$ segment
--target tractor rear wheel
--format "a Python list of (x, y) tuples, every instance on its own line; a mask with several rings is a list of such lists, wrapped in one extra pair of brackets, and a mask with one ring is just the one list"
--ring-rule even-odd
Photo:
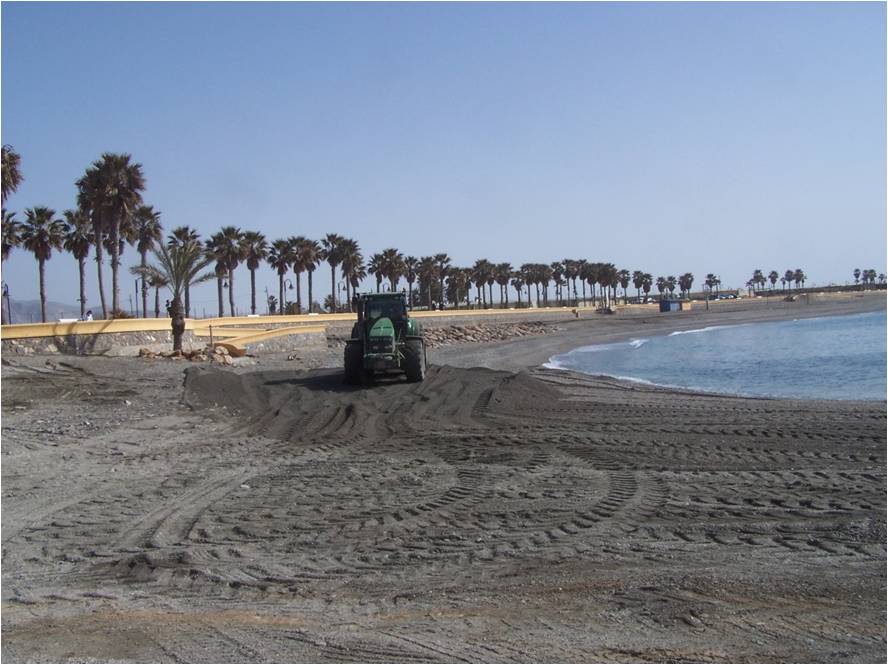
[(406, 378), (410, 382), (419, 382), (423, 381), (426, 368), (424, 342), (418, 339), (407, 339), (404, 350)]
[(351, 385), (358, 385), (362, 383), (363, 371), (363, 352), (362, 345), (359, 340), (345, 342), (344, 359), (345, 383)]

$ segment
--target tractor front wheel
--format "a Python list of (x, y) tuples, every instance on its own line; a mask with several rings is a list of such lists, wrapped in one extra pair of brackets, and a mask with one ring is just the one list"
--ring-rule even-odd
[(363, 371), (363, 351), (361, 341), (347, 341), (344, 353), (344, 363), (345, 383), (351, 385), (358, 385), (362, 383)]
[(409, 382), (419, 382), (423, 381), (426, 367), (425, 356), (424, 341), (417, 339), (409, 339), (406, 343), (404, 351), (406, 377)]

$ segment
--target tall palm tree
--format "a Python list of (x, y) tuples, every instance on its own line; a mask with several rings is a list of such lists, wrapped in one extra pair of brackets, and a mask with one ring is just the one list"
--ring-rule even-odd
[[(95, 162), (77, 182), (78, 192), (78, 203), (81, 208), (101, 218), (100, 227), (107, 231), (108, 239), (111, 246), (112, 280), (112, 312), (119, 311), (119, 260), (121, 236), (121, 227), (142, 202), (141, 192), (145, 189), (145, 180), (141, 164), (133, 163), (129, 154), (104, 153), (101, 158)], [(102, 233), (96, 233), (97, 248), (101, 243)]]
[[(2, 212), (2, 255), (0, 255), (0, 265), (7, 259), (12, 249), (20, 244), (20, 240), (21, 225), (15, 218), (15, 213), (4, 210)], [(0, 320), (3, 324), (7, 323), (7, 313), (2, 306), (2, 298), (0, 298)]]
[(561, 286), (564, 284), (562, 279), (565, 269), (563, 263), (556, 261), (549, 265), (553, 282), (554, 282), (556, 291), (555, 295), (556, 305), (562, 297)]
[(72, 254), (78, 263), (79, 279), (79, 290), (80, 314), (82, 320), (86, 310), (86, 295), (85, 278), (86, 260), (94, 240), (92, 224), (88, 216), (81, 210), (67, 210), (63, 212), (66, 223), (66, 233), (63, 245), (64, 250)]
[(323, 248), (323, 254), (319, 257), (329, 263), (331, 270), (331, 292), (334, 306), (332, 311), (336, 311), (336, 268), (341, 262), (341, 245), (344, 238), (337, 234), (333, 233), (329, 233), (320, 241)]
[(573, 296), (575, 299), (576, 293), (576, 281), (579, 271), (579, 265), (577, 261), (572, 259), (563, 259), (562, 262), (564, 272), (564, 276), (568, 283), (568, 300), (571, 300), (571, 287), (573, 291)]
[(434, 259), (436, 264), (436, 273), (438, 278), (440, 291), (440, 299), (442, 306), (445, 299), (444, 286), (444, 281), (446, 272), (451, 263), (451, 259), (447, 253), (439, 253), (434, 255)]
[(640, 302), (641, 297), (640, 293), (641, 289), (644, 279), (644, 272), (639, 270), (635, 270), (632, 274), (632, 281), (633, 285), (636, 289), (637, 298)]
[(694, 280), (694, 275), (689, 272), (682, 274), (679, 278), (679, 285), (683, 296), (690, 297), (690, 293)]
[(779, 278), (779, 273), (775, 270), (771, 270), (768, 275), (768, 281), (770, 282), (772, 291), (774, 289)]
[(791, 290), (791, 286), (794, 276), (794, 271), (790, 269), (785, 271), (783, 278), (786, 284), (789, 284)]
[[(202, 245), (199, 234), (188, 226), (186, 225), (174, 228), (167, 238), (167, 244), (170, 248), (174, 245), (183, 246), (190, 246), (198, 249), (202, 249)], [(190, 310), (190, 284), (186, 283), (184, 287), (184, 317), (188, 319), (191, 315)]]
[(296, 314), (302, 314), (301, 281), (302, 274), (306, 272), (306, 267), (303, 262), (300, 252), (300, 248), (309, 241), (305, 236), (300, 235), (298, 236), (289, 236), (286, 240), (290, 247), (290, 251), (292, 267), (296, 280)]
[(793, 272), (793, 278), (792, 278), (796, 285), (797, 290), (800, 285), (804, 286), (804, 282), (806, 281), (807, 277), (802, 269), (798, 268)]
[(244, 244), (244, 233), (239, 227), (227, 226), (221, 229), (219, 236), (220, 243), (216, 250), (221, 254), (225, 267), (228, 285), (230, 316), (236, 316), (236, 309), (234, 299), (234, 272), (237, 267), (246, 257), (246, 248)]
[(430, 256), (420, 257), (417, 272), (421, 292), (425, 289), (427, 309), (432, 310), (433, 290), (433, 285), (436, 279), (438, 264), (434, 257)]
[(704, 282), (705, 286), (709, 288), (709, 296), (711, 300), (711, 298), (713, 289), (716, 289), (716, 298), (717, 296), (717, 288), (720, 283), (719, 279), (716, 275), (712, 273), (708, 273), (705, 278)]
[[(140, 255), (140, 266), (144, 268), (147, 264), (147, 253), (161, 240), (163, 228), (160, 219), (161, 213), (148, 204), (137, 207), (133, 216), (133, 228), (137, 251)], [(142, 279), (141, 287), (142, 313), (143, 317), (147, 318), (147, 304), (148, 284)]]
[[(200, 273), (214, 260), (198, 245), (193, 243), (157, 245), (151, 249), (155, 259), (155, 264), (135, 267), (132, 270), (157, 288), (162, 284), (170, 289), (172, 296), (169, 312), (171, 317), (171, 323), (174, 351), (181, 351), (185, 323), (183, 315), (181, 298), (187, 285), (197, 285), (213, 278), (213, 272)], [(156, 293), (156, 313), (159, 308), (159, 298)]]
[(853, 271), (854, 280), (856, 285), (859, 283), (861, 274), (861, 269), (856, 267)]
[(23, 178), (20, 168), (21, 157), (11, 145), (2, 145), (2, 203), (5, 203), (8, 196), (16, 191)]
[(658, 276), (656, 282), (656, 286), (661, 297), (664, 292), (668, 290), (668, 282), (666, 277)]
[(22, 226), (15, 218), (15, 213), (4, 210), (2, 212), (2, 258), (0, 260), (5, 261), (8, 257), (12, 249), (20, 245), (21, 239), (20, 237)]
[(649, 273), (644, 273), (642, 279), (642, 289), (647, 297), (648, 293), (649, 294), (653, 284), (653, 276)]
[(38, 262), (41, 311), (41, 321), (46, 323), (45, 262), (51, 258), (52, 249), (61, 250), (65, 239), (66, 229), (63, 221), (53, 219), (55, 211), (46, 207), (40, 206), (25, 210), (26, 219), (22, 229), (21, 238), (22, 246), (33, 253)]
[(312, 239), (302, 238), (294, 249), (295, 253), (294, 268), (297, 263), (307, 274), (308, 298), (308, 306), (307, 311), (312, 313), (314, 304), (313, 295), (313, 273), (325, 256), (320, 243)]
[(512, 267), (510, 263), (505, 262), (494, 265), (495, 280), (500, 287), (500, 305), (503, 306), (503, 302), (507, 308), (509, 303), (508, 296), (508, 287), (512, 272)]
[(413, 304), (413, 295), (412, 297), (413, 284), (416, 280), (417, 276), (417, 269), (419, 261), (415, 256), (407, 256), (404, 260), (404, 276), (408, 284), (408, 300), (409, 306), (412, 310)]
[(376, 283), (376, 291), (378, 294), (381, 290), (382, 282), (385, 276), (385, 261), (382, 253), (374, 253), (370, 258), (367, 268), (367, 272), (375, 277)]
[(382, 251), (382, 259), (383, 275), (390, 281), (390, 290), (394, 293), (397, 289), (397, 283), (404, 271), (404, 257), (396, 248), (388, 248)]
[(266, 259), (270, 266), (275, 269), (279, 279), (279, 293), (280, 315), (286, 314), (284, 284), (285, 276), (294, 260), (295, 249), (288, 239), (277, 239), (272, 242)]
[[(354, 239), (347, 238), (343, 240), (341, 251), (341, 271), (345, 282), (346, 290), (346, 299), (348, 302), (348, 311), (352, 312), (352, 289), (357, 287), (361, 280), (366, 274), (364, 267), (364, 260), (358, 244)], [(356, 279), (357, 275), (363, 273), (359, 279)]]
[(520, 309), (521, 305), (521, 296), (522, 290), (525, 285), (523, 273), (519, 270), (517, 270), (512, 272), (511, 277), (511, 286), (516, 289), (518, 303), (517, 305)]
[(225, 240), (222, 236), (222, 232), (217, 232), (205, 241), (204, 251), (206, 256), (210, 262), (214, 262), (214, 274), (216, 278), (217, 284), (218, 317), (224, 317), (224, 281), (228, 271), (227, 262), (227, 257), (225, 253)]
[(268, 255), (268, 243), (265, 237), (262, 233), (254, 231), (246, 231), (243, 236), (243, 242), (244, 254), (247, 267), (250, 272), (251, 288), (251, 314), (256, 314), (256, 287), (255, 272)]

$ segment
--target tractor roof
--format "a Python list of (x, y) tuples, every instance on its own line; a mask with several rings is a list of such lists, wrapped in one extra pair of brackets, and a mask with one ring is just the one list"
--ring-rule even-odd
[(398, 300), (403, 299), (406, 297), (404, 293), (396, 292), (389, 292), (387, 293), (371, 293), (359, 294), (358, 298), (364, 301), (387, 300)]

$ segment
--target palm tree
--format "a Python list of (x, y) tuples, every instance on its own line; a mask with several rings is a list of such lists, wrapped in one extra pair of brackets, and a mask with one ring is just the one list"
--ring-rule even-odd
[[(167, 238), (167, 244), (170, 248), (175, 245), (182, 246), (191, 246), (200, 249), (202, 247), (199, 234), (188, 226), (184, 225), (173, 229)], [(190, 315), (190, 284), (186, 283), (184, 289), (184, 317), (189, 319)], [(165, 284), (160, 286), (166, 286)]]
[(65, 224), (60, 220), (54, 220), (55, 211), (46, 207), (40, 206), (25, 210), (26, 219), (22, 229), (21, 238), (22, 246), (34, 254), (38, 262), (41, 311), (41, 321), (46, 323), (45, 262), (51, 258), (52, 249), (62, 250), (66, 232)]
[(573, 300), (576, 296), (576, 281), (579, 271), (579, 264), (576, 260), (570, 259), (563, 259), (562, 263), (564, 271), (564, 276), (568, 284), (568, 300), (571, 300), (571, 288), (573, 292)]
[(647, 297), (648, 293), (649, 294), (653, 284), (653, 276), (649, 273), (644, 273), (642, 280), (642, 289)]
[[(162, 226), (160, 222), (160, 212), (154, 210), (152, 206), (144, 205), (137, 208), (133, 216), (133, 227), (137, 250), (140, 255), (140, 266), (144, 268), (147, 264), (147, 254), (162, 238)], [(147, 301), (148, 285), (143, 278), (141, 286), (142, 308), (143, 317), (147, 318)]]
[(364, 267), (364, 259), (357, 241), (347, 238), (343, 240), (341, 249), (342, 259), (340, 268), (346, 284), (346, 298), (348, 302), (348, 311), (352, 312), (352, 289), (357, 287), (362, 279), (366, 276), (366, 271)]
[(679, 285), (681, 290), (681, 294), (685, 297), (690, 298), (690, 293), (694, 280), (694, 275), (689, 272), (682, 274), (679, 278)]
[(797, 290), (799, 288), (799, 284), (803, 286), (805, 281), (806, 281), (807, 277), (802, 269), (798, 268), (793, 272), (793, 276), (792, 278), (796, 285)]
[[(621, 269), (618, 273), (618, 278), (620, 286), (624, 289), (624, 304), (628, 304), (628, 299), (627, 292), (628, 286), (630, 282), (630, 271), (626, 269)], [(693, 281), (693, 277), (691, 276), (691, 281)], [(690, 275), (688, 272), (687, 275)]]
[(790, 269), (789, 269), (785, 271), (783, 279), (784, 279), (786, 283), (790, 285), (790, 289), (794, 278), (794, 271)]
[(495, 265), (493, 270), (495, 280), (500, 287), (500, 304), (501, 308), (505, 299), (505, 306), (508, 307), (508, 287), (512, 274), (512, 268), (511, 264), (507, 262), (503, 262)]
[(768, 275), (768, 279), (771, 285), (771, 289), (774, 289), (779, 278), (779, 275), (776, 270), (771, 270)]
[(662, 295), (668, 288), (668, 282), (666, 278), (662, 276), (658, 276), (656, 282), (656, 286), (662, 299)]
[(228, 271), (227, 264), (227, 257), (225, 253), (225, 240), (220, 231), (213, 235), (206, 241), (204, 250), (207, 257), (211, 262), (215, 260), (214, 272), (217, 282), (218, 316), (224, 318), (224, 288), (223, 284)]
[(437, 263), (434, 257), (428, 256), (420, 258), (417, 268), (417, 272), (420, 286), (420, 291), (425, 291), (428, 309), (432, 310), (432, 301), (433, 283), (435, 280), (437, 272)]
[(391, 292), (397, 291), (397, 283), (404, 271), (404, 257), (396, 248), (389, 248), (382, 251), (382, 265), (383, 275), (389, 279)]
[[(294, 271), (297, 265), (307, 273), (308, 299), (308, 304), (307, 311), (312, 313), (314, 304), (313, 295), (313, 273), (322, 260), (324, 260), (325, 254), (321, 247), (321, 244), (314, 240), (306, 238), (301, 238), (294, 249), (295, 252)], [(341, 237), (337, 236), (337, 243), (343, 240)], [(297, 301), (299, 302), (299, 294), (297, 294)], [(298, 306), (301, 314), (301, 304)], [(339, 250), (337, 244), (337, 255)], [(334, 294), (334, 303), (336, 302)]]
[(80, 297), (80, 317), (84, 317), (86, 309), (86, 298), (85, 277), (86, 259), (94, 240), (92, 224), (89, 218), (83, 211), (67, 210), (63, 212), (66, 222), (66, 233), (63, 245), (64, 250), (70, 252), (78, 262)]
[[(157, 288), (161, 285), (167, 285), (172, 294), (169, 310), (171, 322), (174, 351), (181, 351), (185, 323), (183, 315), (181, 298), (187, 285), (196, 285), (212, 279), (215, 274), (211, 272), (201, 273), (213, 260), (210, 256), (202, 251), (200, 245), (193, 243), (159, 245), (151, 249), (157, 263), (144, 267), (134, 267), (133, 271), (139, 274)], [(159, 308), (159, 299), (156, 293), (156, 313)]]
[(632, 277), (633, 284), (637, 291), (637, 297), (640, 302), (641, 297), (640, 293), (644, 280), (644, 275), (643, 271), (637, 270), (633, 272)]
[(516, 289), (518, 302), (517, 304), (518, 308), (521, 308), (521, 294), (525, 284), (523, 273), (519, 270), (511, 272), (511, 286)]
[(244, 233), (239, 227), (227, 226), (220, 230), (220, 244), (217, 248), (222, 257), (225, 266), (228, 283), (230, 313), (232, 317), (236, 316), (236, 311), (234, 299), (234, 272), (237, 267), (246, 257), (246, 248), (244, 242)]
[(861, 273), (861, 269), (859, 268), (855, 268), (853, 272), (854, 280), (856, 285), (858, 284), (860, 279)]
[(268, 243), (265, 237), (262, 233), (254, 231), (245, 231), (242, 238), (243, 255), (248, 269), (250, 273), (251, 289), (251, 314), (256, 315), (256, 288), (255, 273), (268, 254)]
[(154, 301), (154, 308), (155, 318), (160, 318), (160, 288), (165, 287), (169, 285), (164, 276), (158, 274), (154, 274), (142, 278), (148, 283), (150, 287), (154, 289), (155, 298)]
[(419, 261), (415, 256), (407, 256), (404, 260), (404, 276), (408, 284), (408, 303), (411, 310), (413, 306), (413, 298), (412, 294), (413, 284), (417, 277), (417, 269)]
[(714, 287), (716, 290), (716, 294), (717, 296), (717, 287), (719, 286), (720, 282), (719, 278), (713, 273), (708, 273), (705, 278), (704, 283), (709, 289), (709, 296), (711, 300), (712, 292)]
[(275, 269), (279, 279), (279, 292), (280, 314), (285, 315), (285, 303), (284, 282), (285, 276), (293, 262), (295, 251), (290, 241), (286, 239), (278, 239), (272, 242), (266, 261)]
[(2, 210), (2, 258), (0, 260), (5, 261), (8, 257), (12, 249), (20, 245), (21, 240), (20, 235), (22, 226), (15, 218), (15, 213)]
[(381, 253), (374, 253), (370, 258), (367, 268), (367, 272), (375, 277), (376, 283), (376, 291), (378, 294), (381, 290), (381, 285), (385, 275), (385, 267), (384, 258)]
[[(20, 244), (21, 225), (15, 218), (15, 213), (2, 210), (2, 254), (0, 254), (0, 264), (7, 259), (12, 249)], [(2, 306), (2, 302), (0, 302), (0, 322), (7, 323), (6, 312)]]
[(487, 283), (492, 271), (493, 265), (486, 259), (478, 259), (475, 263), (472, 269), (473, 273), (472, 279), (479, 293), (479, 300), (483, 305), (485, 309), (488, 305), (487, 296), (483, 288)]
[(20, 156), (11, 145), (2, 145), (2, 203), (5, 203), (8, 196), (16, 191), (23, 178), (20, 169)]
[[(344, 239), (342, 236), (334, 233), (329, 233), (320, 241), (323, 248), (323, 252), (320, 256), (320, 260), (325, 260), (330, 265), (331, 271), (331, 294), (333, 298), (334, 308), (334, 312), (336, 308), (336, 268), (341, 262), (341, 245)], [(309, 305), (311, 308), (311, 297)], [(311, 278), (309, 276), (309, 283)]]
[(587, 281), (593, 281), (592, 278), (590, 265), (588, 261), (583, 259), (577, 261), (577, 275), (580, 280), (582, 291), (582, 299), (584, 306), (586, 301), (586, 285)]
[(445, 299), (444, 286), (444, 280), (447, 269), (451, 263), (451, 259), (447, 253), (439, 253), (433, 256), (436, 263), (437, 275), (439, 283), (441, 298), (441, 302), (443, 303)]
[(77, 182), (78, 192), (78, 203), (81, 208), (90, 212), (95, 226), (97, 215), (100, 220), (96, 235), (97, 249), (103, 237), (102, 231), (106, 231), (111, 248), (112, 272), (112, 312), (119, 312), (119, 285), (118, 276), (121, 235), (121, 227), (142, 202), (141, 193), (146, 186), (141, 164), (131, 162), (131, 156), (127, 154), (104, 153), (100, 160), (96, 161)]

